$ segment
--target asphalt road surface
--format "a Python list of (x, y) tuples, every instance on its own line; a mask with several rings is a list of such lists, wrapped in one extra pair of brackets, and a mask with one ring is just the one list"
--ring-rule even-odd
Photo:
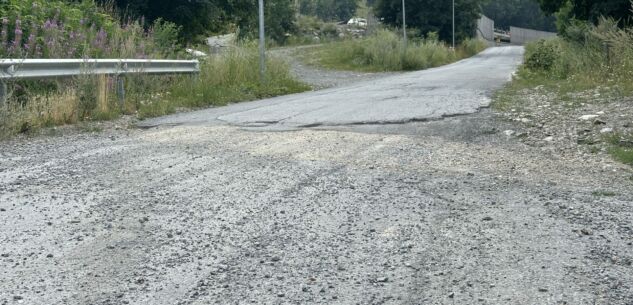
[(223, 123), (228, 125), (278, 128), (288, 128), (383, 123), (402, 123), (435, 119), (453, 115), (474, 113), (482, 107), (489, 105), (491, 93), (507, 82), (522, 60), (523, 47), (489, 48), (478, 56), (454, 64), (427, 70), (365, 81), (341, 87), (281, 97), (250, 103), (243, 103), (225, 107), (171, 116), (143, 122), (141, 126), (150, 127), (160, 125), (166, 125)]
[(99, 132), (73, 132), (0, 142), (0, 304), (413, 304), (579, 304), (630, 305), (633, 301), (633, 194), (630, 168), (611, 161), (556, 154), (544, 147), (528, 147), (502, 134), (510, 126), (487, 111), (461, 116), (453, 115), (476, 112), (493, 89), (503, 85), (519, 61), (520, 48), (494, 48), (477, 57), (447, 67), (401, 75), (328, 90), (165, 117), (143, 123), (146, 129), (109, 128)]

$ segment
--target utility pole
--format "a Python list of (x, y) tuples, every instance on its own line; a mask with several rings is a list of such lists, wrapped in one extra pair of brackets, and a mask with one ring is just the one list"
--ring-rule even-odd
[(261, 82), (265, 82), (265, 72), (266, 68), (265, 53), (265, 39), (264, 16), (264, 0), (259, 0), (259, 42), (260, 64), (260, 78)]
[(452, 3), (452, 46), (454, 50), (455, 48), (455, 0), (453, 0)]
[(406, 53), (407, 44), (407, 40), (406, 23), (406, 13), (405, 0), (402, 0), (402, 8), (403, 26), (404, 45), (404, 49)]

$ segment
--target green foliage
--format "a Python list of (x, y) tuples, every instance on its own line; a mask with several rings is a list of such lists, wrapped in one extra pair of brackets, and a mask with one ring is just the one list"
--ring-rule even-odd
[(618, 195), (615, 192), (602, 190), (600, 190), (592, 192), (592, 195), (596, 197), (613, 197)]
[[(407, 26), (420, 29), (422, 35), (431, 32), (437, 32), (441, 40), (448, 42), (452, 40), (452, 0), (408, 0), (406, 3), (407, 15)], [(455, 0), (456, 26), (456, 39), (458, 42), (471, 37), (475, 34), (476, 26), (476, 21), (480, 18), (481, 10), (481, 6), (485, 0)], [(376, 16), (384, 18), (385, 24), (402, 27), (402, 0), (377, 0), (375, 7)]]
[(338, 30), (335, 24), (329, 23), (324, 23), (321, 27), (321, 34), (327, 37), (334, 37), (338, 34)]
[(555, 32), (556, 28), (555, 18), (552, 16), (546, 16), (540, 8), (538, 3), (534, 0), (492, 0), (483, 6), (483, 14), (495, 21), (495, 27), (507, 30), (512, 26), (528, 28), (538, 30)]
[(633, 29), (619, 29), (614, 21), (604, 19), (598, 26), (587, 26), (583, 31), (579, 30), (579, 41), (559, 38), (529, 44), (526, 48), (526, 63), (525, 68), (520, 70), (521, 79), (547, 78), (552, 83), (558, 83), (563, 89), (569, 87), (569, 90), (592, 89), (601, 86), (615, 88), (622, 94), (627, 94), (633, 92), (633, 85), (630, 81), (633, 77)]
[(182, 0), (98, 0), (103, 6), (113, 2), (120, 11), (125, 14), (124, 18), (132, 17), (134, 19), (145, 18), (150, 25), (156, 20), (162, 19), (176, 24), (182, 28), (181, 34), (185, 40), (190, 41), (210, 31), (222, 29), (223, 17), (224, 11), (221, 6), (225, 4), (224, 1), (198, 0), (194, 1)]
[(296, 81), (290, 74), (288, 64), (272, 57), (267, 61), (266, 78), (265, 82), (261, 82), (259, 72), (259, 59), (257, 49), (254, 44), (247, 44), (242, 48), (238, 48), (224, 54), (214, 56), (203, 62), (201, 68), (201, 73), (197, 79), (183, 78), (173, 84), (169, 90), (168, 98), (160, 99), (143, 103), (138, 105), (139, 117), (143, 118), (167, 114), (180, 107), (201, 107), (211, 105), (225, 105), (229, 103), (264, 98), (309, 90), (308, 86)]
[(554, 64), (556, 60), (558, 53), (555, 44), (549, 43), (550, 42), (545, 40), (541, 40), (531, 45), (526, 57), (525, 64), (528, 69), (535, 71), (550, 71)]
[(436, 40), (416, 41), (411, 41), (405, 51), (402, 38), (393, 32), (386, 30), (381, 30), (366, 38), (354, 40), (346, 40), (327, 44), (304, 54), (305, 61), (315, 60), (311, 63), (329, 68), (347, 70), (370, 71), (391, 71), (418, 70), (443, 65), (477, 53), (485, 49), (485, 44), (480, 41), (473, 41), (467, 40), (457, 51), (453, 51), (443, 43)]
[(250, 43), (227, 53), (212, 56), (201, 63), (201, 72), (199, 76), (164, 76), (132, 75), (126, 76), (126, 98), (123, 108), (119, 105), (115, 91), (115, 79), (103, 76), (86, 76), (65, 80), (52, 80), (47, 88), (40, 88), (50, 82), (30, 82), (27, 87), (22, 89), (25, 103), (18, 103), (13, 97), (0, 114), (0, 137), (36, 130), (43, 127), (76, 123), (84, 121), (113, 119), (124, 113), (135, 114), (140, 118), (144, 118), (168, 114), (182, 108), (202, 107), (210, 105), (224, 105), (231, 103), (305, 91), (311, 89), (291, 76), (287, 63), (275, 58), (270, 58), (267, 63), (266, 77), (265, 82), (261, 82), (259, 74), (258, 54), (256, 44)]
[(123, 25), (108, 15), (105, 9), (97, 6), (94, 1), (88, 0), (67, 3), (59, 1), (25, 0), (7, 0), (0, 3), (0, 9), (2, 20), (2, 30), (0, 36), (0, 56), (18, 58), (80, 58), (84, 57), (101, 58), (107, 57), (132, 58), (142, 58), (147, 57), (160, 58), (174, 55), (178, 29), (174, 24), (158, 20), (148, 32), (136, 21), (129, 21)]
[(300, 0), (300, 13), (306, 15), (315, 16), (323, 20), (330, 21), (346, 21), (353, 17), (357, 9), (357, 0)]
[(619, 26), (623, 27), (630, 24), (633, 13), (631, 10), (631, 4), (630, 0), (567, 0), (563, 1), (559, 0), (538, 0), (543, 11), (549, 14), (555, 14), (558, 20), (557, 24), (559, 28), (560, 33), (565, 34), (565, 28), (567, 24), (571, 23), (575, 20), (586, 21), (590, 22), (597, 25), (602, 17), (611, 18), (618, 21)]
[(616, 147), (612, 147), (614, 148), (609, 149), (609, 154), (610, 154), (617, 160), (622, 163), (627, 164), (633, 166), (633, 149), (628, 148)]
[(605, 137), (605, 141), (611, 146), (608, 151), (610, 155), (620, 162), (633, 166), (633, 147), (631, 147), (631, 143), (633, 143), (633, 134), (616, 133)]
[[(191, 42), (199, 41), (204, 37), (214, 33), (234, 32), (237, 28), (243, 37), (256, 37), (258, 26), (258, 17), (257, 2), (250, 0), (198, 0), (194, 1), (186, 0), (115, 0), (116, 7), (135, 18), (144, 17), (150, 24), (159, 19), (175, 23), (181, 28), (182, 41)], [(265, 15), (268, 36), (278, 42), (283, 42), (287, 34), (294, 31), (295, 8), (290, 0), (265, 0)], [(97, 0), (103, 3), (108, 3), (113, 0)]]
[(181, 31), (181, 27), (173, 23), (165, 21), (161, 18), (159, 18), (154, 21), (152, 28), (152, 37), (156, 45), (160, 46), (162, 52), (166, 55), (177, 53), (177, 42)]

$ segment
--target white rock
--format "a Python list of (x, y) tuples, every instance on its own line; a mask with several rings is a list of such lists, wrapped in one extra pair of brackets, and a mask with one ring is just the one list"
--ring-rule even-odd
[(600, 111), (595, 114), (599, 115), (603, 115), (606, 113), (604, 111)]
[(515, 131), (511, 130), (507, 130), (503, 132), (505, 133), (504, 134), (509, 137), (510, 136), (514, 135), (515, 133)]
[(595, 119), (599, 117), (599, 115), (584, 115), (580, 117), (579, 116), (579, 120), (581, 120), (586, 121)]
[(531, 122), (531, 120), (526, 118), (522, 118), (519, 120), (523, 123), (527, 123)]
[(551, 142), (554, 141), (554, 137), (550, 136), (543, 139), (543, 140), (547, 142)]
[(603, 134), (605, 133), (609, 133), (613, 132), (613, 128), (604, 128), (599, 132)]
[(194, 56), (200, 58), (200, 57), (204, 57), (208, 56), (207, 54), (201, 51), (196, 50), (187, 48), (189, 49), (184, 50), (188, 53)]

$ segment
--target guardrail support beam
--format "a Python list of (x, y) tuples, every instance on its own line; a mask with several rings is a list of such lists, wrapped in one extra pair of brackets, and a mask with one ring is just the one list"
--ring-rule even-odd
[(120, 106), (123, 108), (125, 101), (125, 79), (122, 75), (118, 75), (116, 78), (117, 88), (117, 94)]
[(8, 95), (8, 88), (6, 82), (0, 82), (0, 107), (4, 107), (7, 103)]

